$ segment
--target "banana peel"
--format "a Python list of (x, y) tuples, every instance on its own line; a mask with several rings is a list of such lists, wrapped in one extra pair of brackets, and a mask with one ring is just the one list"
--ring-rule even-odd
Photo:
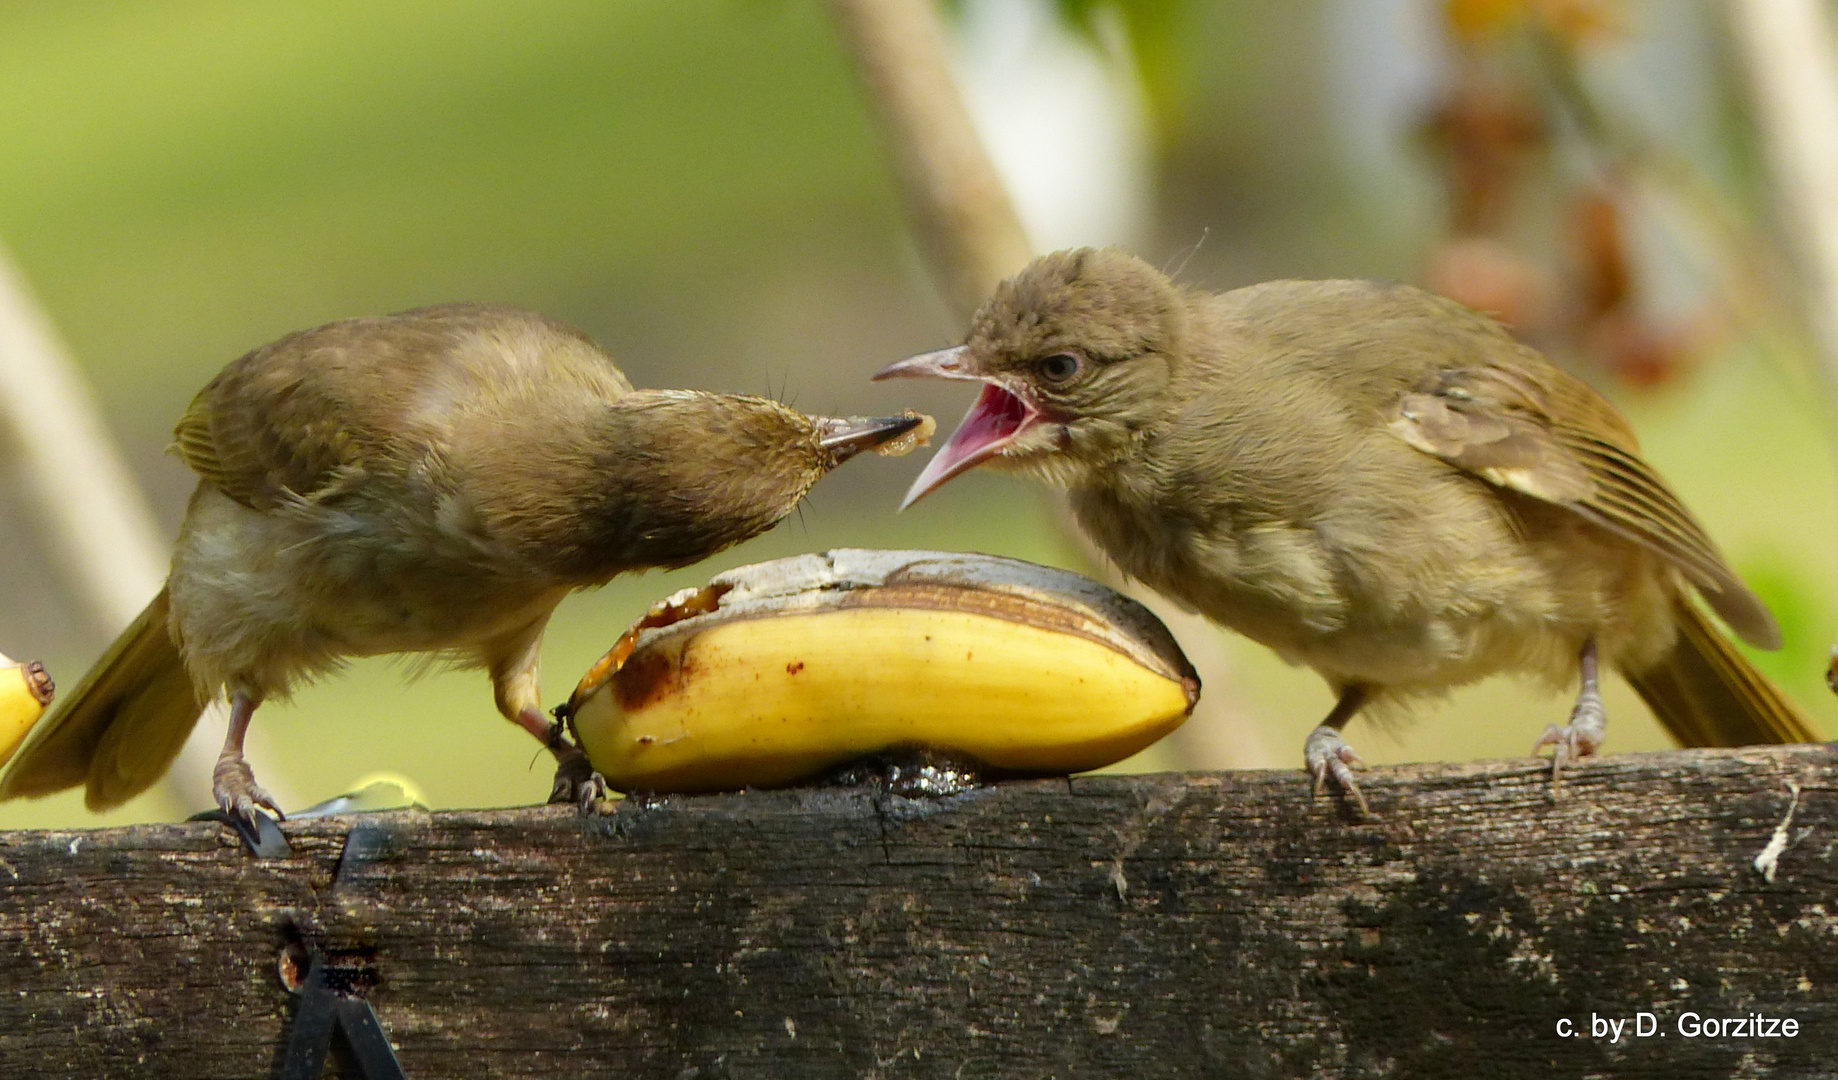
[(1010, 559), (971, 554), (843, 549), (738, 568), (655, 604), (587, 674), (563, 710), (594, 767), (620, 791), (699, 792), (794, 785), (862, 756), (910, 746), (945, 751), (1006, 775), (1054, 775), (1100, 768), (1135, 753), (1182, 724), (1199, 697), (1199, 678), (1164, 626), (1143, 606), (1080, 575)]
[(53, 698), (55, 686), (41, 662), (16, 662), (0, 654), (0, 766), (4, 766), (16, 752)]

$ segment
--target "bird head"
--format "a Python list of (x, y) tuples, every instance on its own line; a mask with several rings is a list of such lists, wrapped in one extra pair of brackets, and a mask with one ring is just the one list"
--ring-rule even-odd
[(1165, 396), (1184, 333), (1186, 306), (1182, 290), (1156, 268), (1122, 250), (1085, 248), (1044, 255), (1002, 284), (977, 312), (964, 345), (908, 358), (882, 369), (873, 378), (924, 377), (967, 380), (984, 384), (976, 401), (909, 490), (902, 509), (963, 472), (980, 465), (1033, 473), (1058, 486), (1075, 487), (1091, 483), (1108, 467), (1127, 457), (1145, 432), (1166, 414)]
[[(686, 566), (766, 531), (790, 513), (825, 474), (865, 450), (880, 448), (927, 422), (918, 414), (880, 418), (807, 416), (770, 399), (682, 390), (638, 390), (600, 407), (584, 441), (565, 440), (566, 452), (515, 455), (527, 477), (506, 482), (502, 502), (565, 578), (598, 581), (627, 569)], [(492, 475), (507, 478), (511, 466), (500, 463)]]
[(656, 472), (668, 477), (668, 509), (652, 508), (661, 517), (682, 516), (682, 527), (658, 531), (687, 549), (658, 560), (661, 564), (692, 561), (764, 531), (789, 514), (824, 475), (863, 451), (883, 446), (919, 425), (924, 418), (916, 414), (892, 417), (826, 417), (805, 415), (767, 398), (661, 390), (655, 394), (671, 399), (663, 429), (675, 452), (654, 457)]

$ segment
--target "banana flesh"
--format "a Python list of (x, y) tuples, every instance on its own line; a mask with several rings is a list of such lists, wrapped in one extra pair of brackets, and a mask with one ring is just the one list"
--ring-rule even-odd
[(1008, 559), (951, 552), (842, 550), (742, 567), (656, 604), (584, 678), (564, 710), (595, 768), (619, 791), (696, 792), (791, 785), (868, 754), (907, 746), (949, 751), (1005, 774), (1059, 774), (1099, 768), (1142, 749), (1182, 723), (1198, 698), (1199, 680), (1162, 623), (1137, 603), (1077, 574)]
[(0, 654), (0, 767), (10, 760), (53, 697), (54, 686), (43, 665), (37, 662), (16, 662)]
[(903, 412), (903, 417), (919, 419), (919, 424), (904, 434), (872, 447), (873, 452), (882, 456), (895, 457), (904, 456), (921, 447), (929, 445), (931, 438), (936, 433), (936, 422), (934, 417), (908, 409)]

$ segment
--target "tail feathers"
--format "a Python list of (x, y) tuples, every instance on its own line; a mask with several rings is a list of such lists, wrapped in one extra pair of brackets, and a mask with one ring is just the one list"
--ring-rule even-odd
[(1818, 742), (1818, 738), (1803, 715), (1774, 684), (1759, 672), (1687, 597), (1674, 601), (1679, 634), (1674, 650), (1647, 671), (1624, 673), (1664, 726), (1685, 747), (1711, 747)]
[(94, 811), (119, 805), (153, 785), (170, 767), (203, 710), (167, 625), (169, 602), (164, 588), (69, 693), (60, 696), (31, 732), (0, 784), (0, 799), (45, 795), (86, 784), (86, 805)]

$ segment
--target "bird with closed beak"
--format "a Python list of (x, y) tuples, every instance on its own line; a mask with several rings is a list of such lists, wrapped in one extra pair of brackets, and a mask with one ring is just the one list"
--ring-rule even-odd
[(924, 418), (810, 418), (769, 399), (691, 391), (634, 389), (608, 354), (580, 332), (538, 314), (502, 305), (457, 304), (337, 322), (292, 334), (233, 361), (194, 400), (177, 427), (175, 451), (201, 479), (186, 511), (167, 584), (80, 683), (41, 719), (0, 784), (0, 798), (42, 795), (83, 784), (91, 809), (114, 807), (150, 786), (166, 771), (209, 700), (228, 694), (229, 730), (214, 772), (214, 795), (224, 811), (252, 824), (257, 806), (281, 813), (243, 759), (245, 734), (256, 707), (357, 656), (418, 652), (488, 671), (499, 712), (556, 751), (562, 795), (591, 779), (586, 760), (543, 713), (538, 678), (539, 650), (550, 615), (565, 595), (629, 571), (686, 566), (769, 529), (792, 511), (820, 477), (863, 449), (883, 447)]
[(975, 315), (964, 345), (894, 363), (875, 378), (930, 377), (980, 382), (977, 401), (912, 486), (903, 507), (974, 466), (1028, 474), (1067, 491), (1079, 526), (1121, 570), (1163, 594), (1321, 674), (1338, 700), (1303, 749), (1318, 792), (1330, 777), (1368, 812), (1341, 729), (1362, 709), (1391, 707), (1506, 671), (1582, 686), (1566, 724), (1549, 726), (1533, 749), (1554, 746), (1554, 770), (1597, 751), (1606, 732), (1598, 665), (1619, 668), (1675, 737), (1693, 747), (1814, 740), (1805, 719), (1710, 622), (1693, 593), (1748, 643), (1779, 647), (1777, 624), (1641, 452), (1628, 422), (1600, 395), (1476, 312), (1416, 288), (1359, 281), (1277, 281), (1217, 294), (1181, 286), (1142, 260), (1113, 248), (1044, 255), (999, 287)]

